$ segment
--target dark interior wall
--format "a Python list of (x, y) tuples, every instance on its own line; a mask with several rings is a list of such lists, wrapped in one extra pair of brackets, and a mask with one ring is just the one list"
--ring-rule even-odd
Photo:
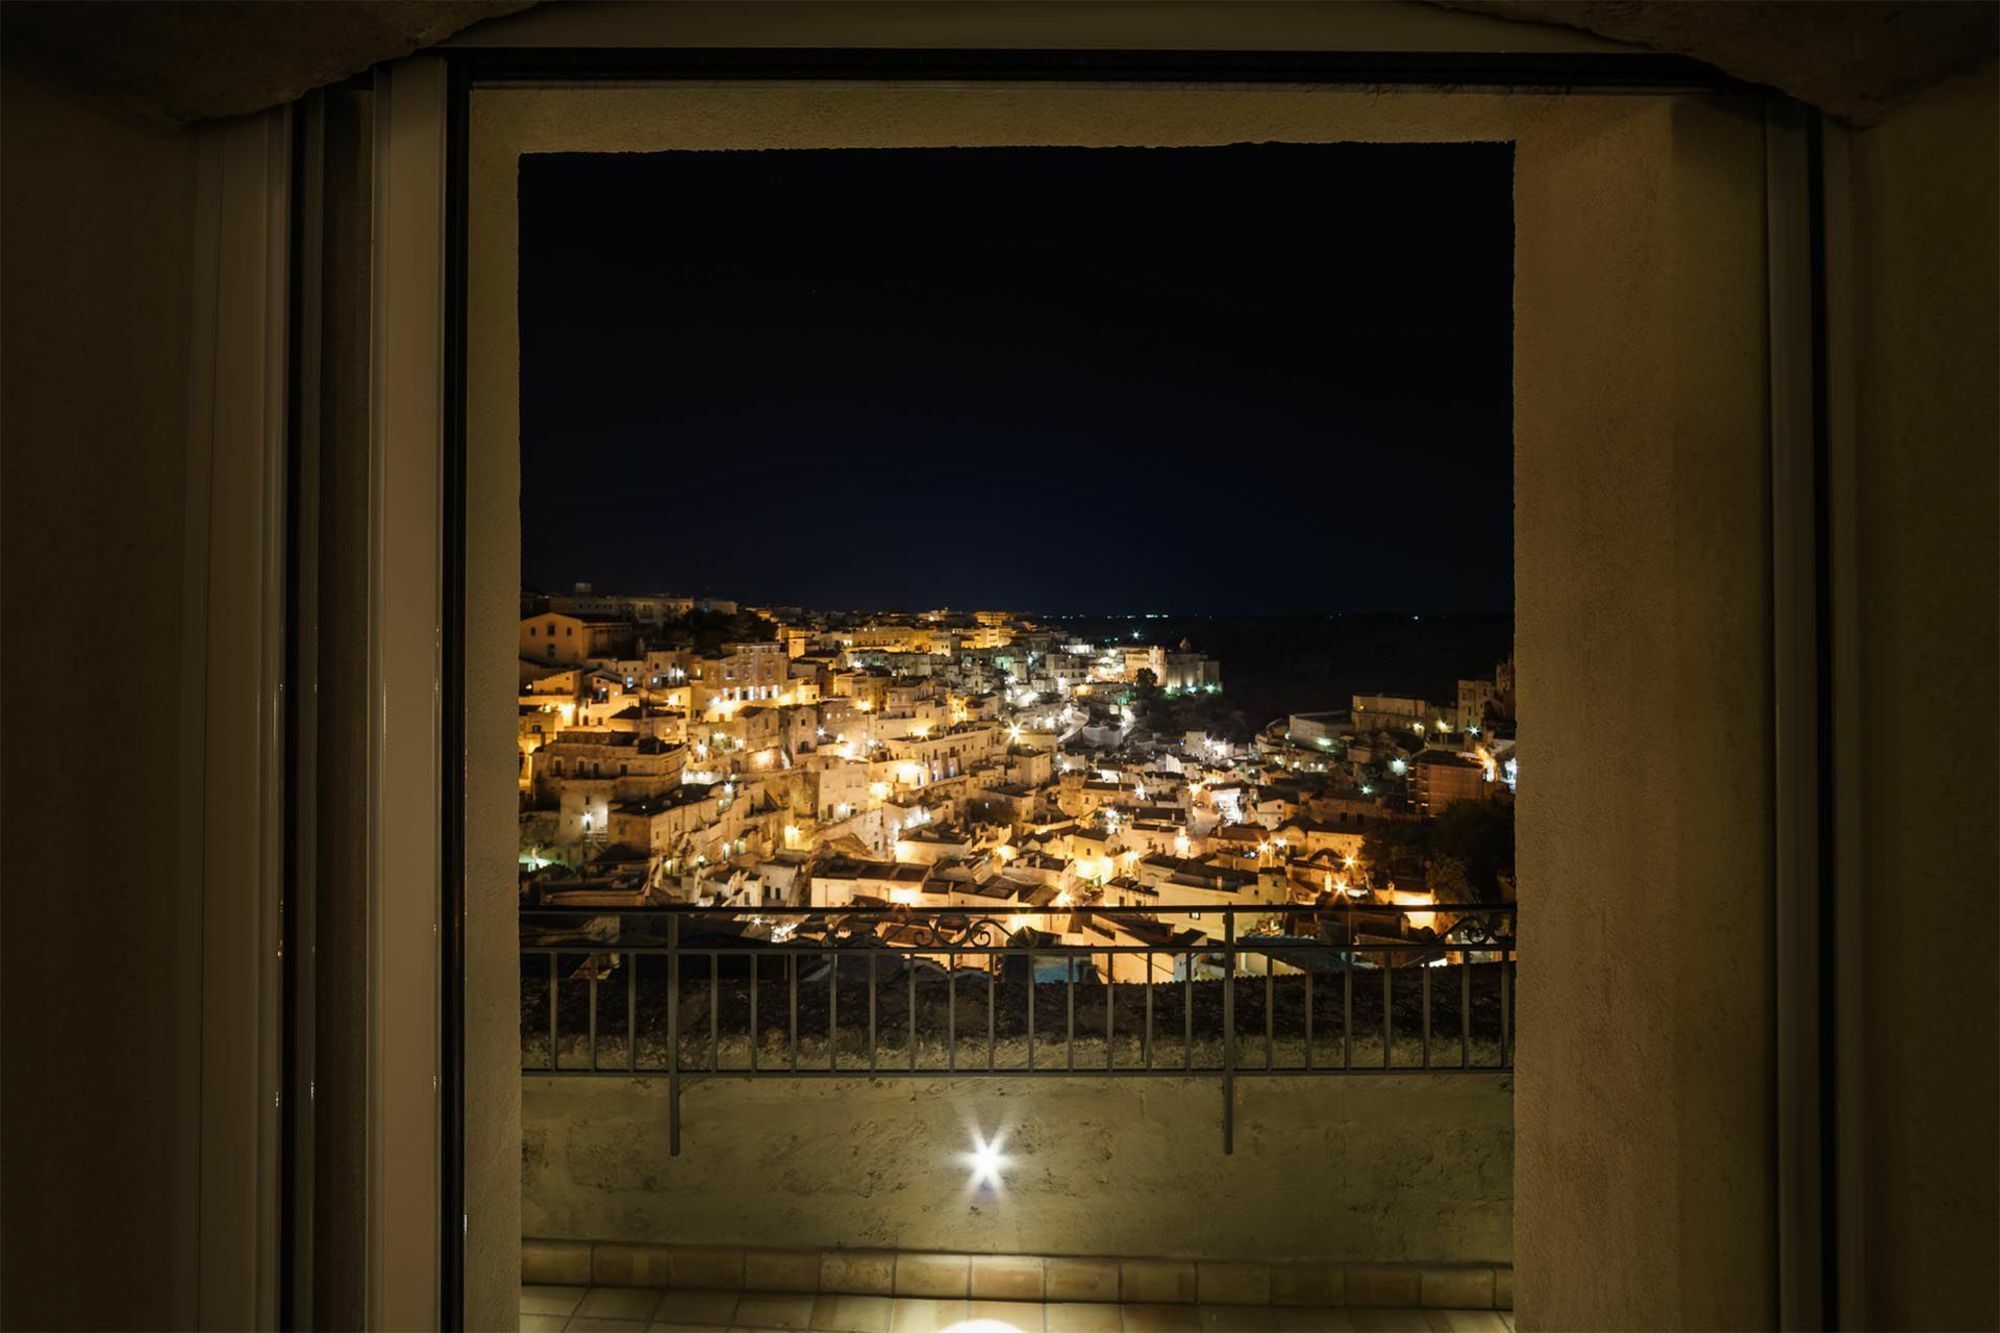
[(195, 969), (176, 949), (182, 573), (195, 156), (191, 134), (128, 122), (8, 67), (0, 84), (0, 247), (0, 563), (6, 571), (0, 621), (0, 713), (7, 840), (0, 957), (0, 1322), (9, 1328), (184, 1326), (193, 1310), (184, 1245), (193, 1235), (185, 1090), (198, 1056), (183, 1036)]
[(337, 88), (323, 93), (325, 174), (317, 467), (316, 676), (315, 904), (315, 996), (312, 1298), (316, 1321), (324, 1328), (364, 1327), (367, 1047), (367, 664), (369, 447), (373, 92)]
[(1995, 68), (1944, 83), (1854, 138), (1857, 467), (1861, 721), (1858, 739), (1865, 922), (1861, 1041), (1863, 1198), (1851, 1200), (1864, 1241), (1865, 1328), (2000, 1328), (2000, 1077), (1994, 1055), (2000, 1048), (2000, 867), (1996, 867), (1996, 608), (2000, 608), (1996, 515), (2000, 490), (2000, 412), (1996, 412), (1996, 295), (2000, 284), (2000, 122)]

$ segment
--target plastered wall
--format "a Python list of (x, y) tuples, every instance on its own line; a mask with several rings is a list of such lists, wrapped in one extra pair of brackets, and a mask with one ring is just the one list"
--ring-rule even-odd
[[(1765, 1328), (1774, 1324), (1771, 691), (1763, 260), (1763, 142), (1754, 111), (1686, 102), (1595, 135), (1586, 161), (1540, 198), (1520, 187), (1516, 363), (1517, 700), (1524, 721), (1518, 863), (1523, 922), (1517, 1157), (1517, 1300), (1525, 1326), (1540, 1328)], [(1563, 234), (1562, 249), (1529, 240), (1545, 224)]]
[(1996, 411), (2000, 274), (2000, 137), (1994, 66), (1935, 88), (1853, 139), (1854, 381), (1861, 720), (1858, 742), (1862, 892), (1868, 908), (1857, 1041), (1842, 1048), (1862, 1065), (1861, 1123), (1851, 1126), (1861, 1166), (1861, 1197), (1842, 1201), (1860, 1243), (1863, 1326), (1881, 1328), (1989, 1328), (2000, 1326), (2000, 979), (2000, 872), (1995, 832), (2000, 810), (1994, 755), (2000, 573), (1995, 524), (2000, 501), (2000, 413)]
[[(523, 1223), (529, 1235), (802, 1248), (837, 1246), (1004, 1253), (1264, 1260), (1506, 1262), (1512, 1254), (1512, 1113), (1509, 1080), (1500, 1075), (1398, 1075), (1240, 1081), (1235, 1153), (1222, 1154), (1221, 1093), (1217, 1079), (712, 1081), (683, 1090), (683, 1154), (668, 1155), (666, 1087), (662, 1081), (525, 1078), (522, 1169)], [(974, 1193), (965, 1161), (975, 1139), (1004, 1139), (1003, 1188)]]
[[(182, 546), (195, 159), (191, 135), (128, 122), (8, 66), (0, 80), (0, 438), (0, 564), (5, 570), (0, 715), (7, 852), (0, 964), (0, 1323), (9, 1328), (171, 1326), (192, 1320), (191, 1083), (198, 1055), (189, 1036), (196, 977), (176, 942), (182, 902), (177, 890)], [(112, 674), (80, 704), (70, 671), (81, 663), (105, 663)]]

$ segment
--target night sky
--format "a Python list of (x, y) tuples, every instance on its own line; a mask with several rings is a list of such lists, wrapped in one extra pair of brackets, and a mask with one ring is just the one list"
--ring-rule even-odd
[(520, 167), (524, 581), (547, 591), (589, 579), (599, 591), (679, 593), (821, 608), (1001, 607), (1048, 612), (1502, 612), (1511, 611), (1511, 150), (1503, 145), (1246, 145), (1221, 148), (773, 151), (529, 156)]

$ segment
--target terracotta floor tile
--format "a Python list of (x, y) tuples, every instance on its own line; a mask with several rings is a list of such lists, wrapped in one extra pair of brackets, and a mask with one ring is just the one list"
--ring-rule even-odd
[(576, 1286), (525, 1285), (520, 1290), (519, 1312), (523, 1314), (568, 1316), (574, 1312), (588, 1288)]
[(967, 1302), (963, 1300), (897, 1297), (892, 1299), (891, 1318), (891, 1333), (942, 1333), (966, 1319)]
[(683, 1325), (727, 1326), (734, 1322), (735, 1309), (741, 1296), (739, 1292), (692, 1289), (670, 1289), (665, 1293), (653, 1315), (655, 1324)]
[(1248, 1305), (1203, 1305), (1199, 1309), (1203, 1333), (1280, 1333), (1277, 1312), (1273, 1307)]
[(1432, 1333), (1506, 1333), (1507, 1326), (1498, 1313), (1490, 1310), (1434, 1309), (1426, 1311)]
[(967, 1320), (974, 1325), (976, 1333), (1043, 1333), (1044, 1327), (1043, 1307), (1040, 1302), (993, 1300), (973, 1300), (968, 1303)]
[(769, 1329), (805, 1329), (810, 1325), (815, 1299), (813, 1295), (792, 1293), (751, 1293), (741, 1296), (733, 1318), (737, 1324)]
[(656, 1288), (630, 1287), (593, 1287), (587, 1290), (574, 1313), (585, 1317), (645, 1321), (649, 1321), (660, 1304), (663, 1292)]
[(1431, 1327), (1423, 1310), (1406, 1308), (1350, 1308), (1348, 1314), (1354, 1333), (1431, 1333)]
[(889, 1333), (892, 1314), (892, 1299), (886, 1296), (822, 1293), (816, 1299), (809, 1327), (822, 1333)]
[(1057, 1302), (1044, 1305), (1046, 1333), (1120, 1333), (1123, 1327), (1120, 1307), (1115, 1304)]

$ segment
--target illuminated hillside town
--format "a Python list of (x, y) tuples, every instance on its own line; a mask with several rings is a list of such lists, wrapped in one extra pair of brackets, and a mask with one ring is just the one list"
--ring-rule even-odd
[[(1301, 709), (1250, 730), (1226, 710), (1225, 666), (1185, 640), (1146, 642), (1144, 615), (1116, 641), (1082, 640), (1033, 616), (1000, 610), (830, 614), (709, 598), (600, 595), (581, 584), (569, 595), (523, 594), (519, 652), (520, 884), (524, 906), (581, 910), (678, 904), (742, 910), (745, 933), (777, 942), (821, 919), (807, 910), (897, 906), (977, 914), (1005, 907), (1051, 944), (1186, 944), (1222, 927), (1208, 906), (1269, 904), (1270, 919), (1238, 918), (1247, 932), (1280, 930), (1287, 908), (1383, 908), (1380, 930), (1418, 934), (1446, 926), (1415, 906), (1513, 901), (1512, 806), (1517, 780), (1511, 659), (1439, 700), (1390, 693), (1298, 701)], [(1104, 954), (1111, 967), (1122, 970), (1152, 966), (1144, 955)], [(1098, 906), (1163, 910), (1092, 917)]]

